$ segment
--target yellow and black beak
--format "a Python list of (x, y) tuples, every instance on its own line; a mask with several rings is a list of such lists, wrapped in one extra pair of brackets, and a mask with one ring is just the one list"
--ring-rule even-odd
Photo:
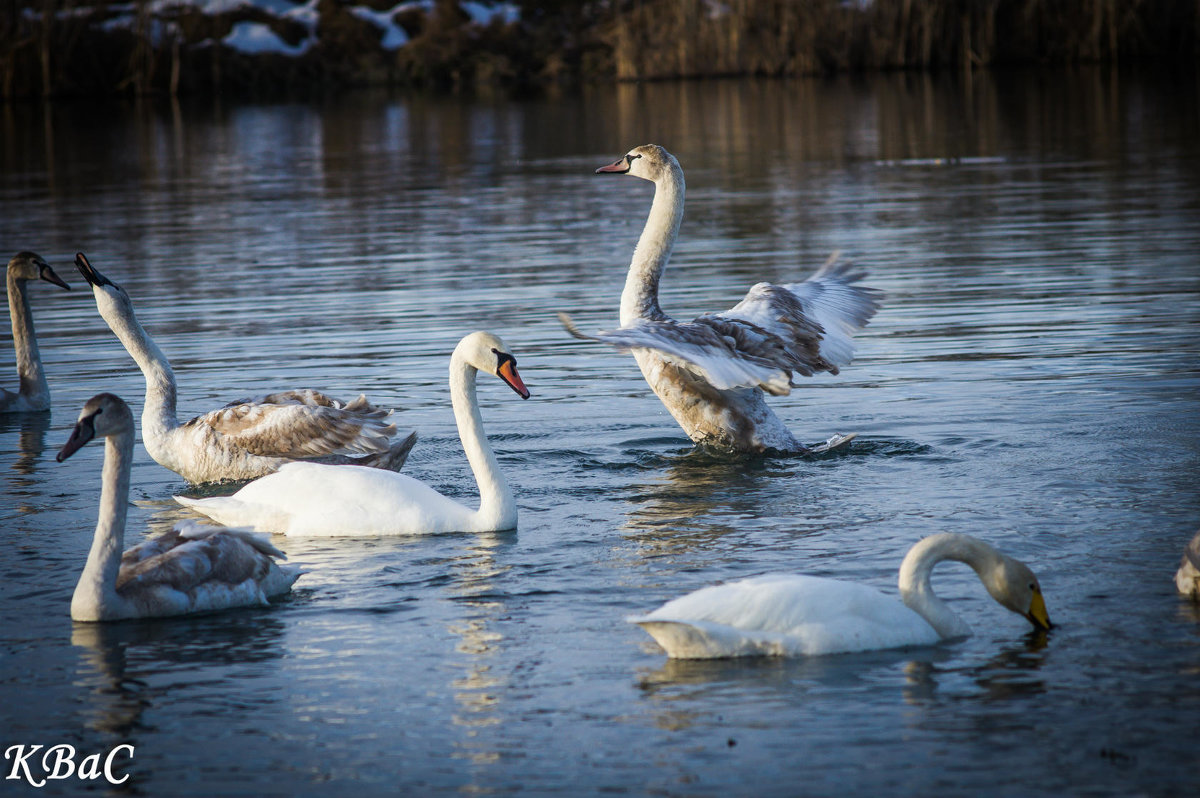
[(524, 399), (529, 399), (530, 393), (517, 371), (515, 358), (505, 353), (498, 353), (499, 359), (499, 363), (497, 371), (497, 375), (505, 382), (519, 395)]
[(1044, 630), (1048, 630), (1052, 628), (1043, 596), (1040, 590), (1034, 589), (1033, 596), (1029, 609), (1025, 617), (1038, 628)]

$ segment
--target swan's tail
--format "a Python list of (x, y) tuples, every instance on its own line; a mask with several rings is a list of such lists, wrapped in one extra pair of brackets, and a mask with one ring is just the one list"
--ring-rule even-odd
[(385, 451), (367, 455), (353, 460), (355, 464), (399, 472), (408, 458), (410, 452), (417, 440), (417, 434), (414, 430), (406, 437)]
[(289, 525), (290, 518), (286, 512), (245, 502), (233, 496), (227, 497), (192, 498), (181, 496), (173, 496), (176, 502), (225, 526), (238, 528), (242, 531), (248, 529), (258, 533), (285, 534)]
[(721, 624), (702, 621), (678, 621), (657, 619), (649, 616), (639, 616), (626, 619), (641, 626), (664, 649), (669, 657), (677, 659), (709, 659), (748, 656), (778, 655), (785, 652), (778, 641), (765, 634), (757, 638), (750, 636), (735, 628)]

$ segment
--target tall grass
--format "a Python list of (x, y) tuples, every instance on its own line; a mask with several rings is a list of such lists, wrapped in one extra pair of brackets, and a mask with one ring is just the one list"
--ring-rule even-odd
[[(142, 0), (127, 4), (98, 0), (0, 0), (0, 95), (6, 97), (109, 93), (286, 93), (364, 84), (454, 89), (616, 79), (625, 80), (732, 75), (800, 75), (876, 69), (976, 69), (998, 64), (1159, 61), (1196, 68), (1200, 54), (1200, 0), (593, 0), (512, 0), (522, 9), (519, 23), (472, 24), (456, 0), (437, 0), (430, 14), (407, 5), (394, 19), (408, 31), (411, 42), (394, 53), (380, 48), (380, 31), (350, 12), (352, 4), (388, 9), (395, 0), (320, 0), (316, 44), (302, 57), (239, 54), (218, 44), (238, 21), (263, 22), (292, 45), (308, 35), (301, 25), (247, 6), (227, 7), (219, 14), (203, 14), (185, 6), (164, 7)], [(134, 25), (113, 27), (112, 20), (131, 11)]]

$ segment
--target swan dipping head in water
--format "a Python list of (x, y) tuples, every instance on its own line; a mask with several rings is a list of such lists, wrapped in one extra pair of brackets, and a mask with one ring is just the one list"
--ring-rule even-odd
[(1037, 577), (1027, 565), (968, 535), (945, 533), (925, 537), (911, 548), (901, 564), (899, 582), (902, 603), (866, 585), (832, 579), (799, 575), (765, 575), (707, 587), (673, 600), (647, 615), (628, 618), (643, 627), (673, 658), (700, 659), (747, 656), (806, 656), (927, 645), (972, 634), (969, 626), (932, 592), (930, 577), (935, 564), (949, 559), (970, 565), (994, 600), (1042, 630), (1052, 628)]

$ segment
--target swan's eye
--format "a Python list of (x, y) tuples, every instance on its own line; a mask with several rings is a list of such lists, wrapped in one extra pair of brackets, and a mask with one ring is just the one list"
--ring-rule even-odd
[(502, 366), (506, 363), (510, 363), (515, 369), (517, 362), (515, 357), (508, 353), (492, 348), (492, 352), (497, 356), (497, 360), (498, 368)]
[(634, 160), (639, 159), (643, 156), (640, 154), (634, 154), (630, 153), (632, 154), (627, 154), (626, 158), (627, 164), (631, 167)]

